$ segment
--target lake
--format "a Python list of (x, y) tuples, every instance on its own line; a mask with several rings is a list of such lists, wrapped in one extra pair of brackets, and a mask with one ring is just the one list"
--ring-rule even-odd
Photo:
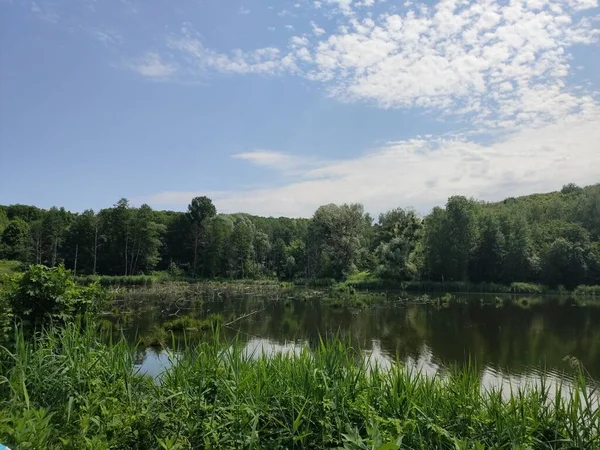
[[(568, 382), (575, 372), (572, 366), (574, 357), (584, 366), (591, 379), (600, 380), (600, 307), (597, 301), (584, 303), (561, 297), (533, 297), (480, 294), (456, 294), (447, 302), (434, 295), (424, 302), (422, 296), (393, 293), (380, 294), (370, 306), (361, 308), (324, 302), (319, 299), (286, 294), (278, 295), (212, 293), (212, 295), (172, 298), (157, 296), (139, 297), (127, 316), (111, 317), (131, 342), (148, 335), (166, 321), (186, 315), (201, 319), (214, 314), (222, 316), (223, 332), (228, 338), (238, 337), (244, 342), (249, 356), (258, 356), (265, 353), (298, 351), (303, 345), (318, 346), (320, 337), (337, 336), (348, 339), (381, 367), (396, 359), (404, 364), (426, 374), (434, 374), (452, 365), (471, 363), (479, 366), (485, 386), (521, 385), (538, 382), (541, 372), (551, 381)], [(172, 363), (166, 351), (149, 348), (139, 354), (141, 372), (156, 376)], [(202, 339), (207, 334), (189, 329), (185, 334), (188, 339)], [(182, 333), (175, 336), (182, 340)]]

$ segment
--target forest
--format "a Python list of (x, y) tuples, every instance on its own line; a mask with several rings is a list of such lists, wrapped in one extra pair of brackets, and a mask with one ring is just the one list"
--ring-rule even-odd
[(134, 275), (164, 271), (174, 276), (205, 279), (276, 278), (283, 280), (343, 280), (353, 274), (365, 272), (381, 280), (408, 281), (415, 280), (487, 282), (492, 283), (533, 282), (570, 289), (580, 285), (600, 284), (600, 184), (583, 187), (568, 183), (561, 191), (507, 199), (492, 203), (459, 196), (450, 197), (444, 207), (436, 207), (424, 218), (411, 209), (396, 208), (380, 214), (376, 221), (361, 204), (325, 205), (318, 208), (310, 219), (260, 217), (247, 214), (219, 214), (211, 199), (202, 196), (192, 199), (186, 212), (153, 210), (149, 205), (133, 207), (127, 199), (121, 199), (112, 207), (75, 213), (56, 207), (47, 210), (20, 204), (0, 206), (0, 259), (51, 266), (63, 265), (77, 274)]

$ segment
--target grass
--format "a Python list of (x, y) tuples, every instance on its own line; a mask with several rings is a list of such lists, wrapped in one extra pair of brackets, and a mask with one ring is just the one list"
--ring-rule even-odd
[(74, 279), (78, 284), (87, 285), (96, 282), (105, 287), (112, 287), (119, 286), (117, 287), (140, 286), (151, 286), (155, 283), (155, 279), (151, 276), (145, 275), (121, 276), (88, 275), (81, 276), (75, 276)]
[(600, 298), (600, 285), (590, 286), (583, 286), (583, 285), (577, 287), (574, 292), (575, 297), (576, 296), (595, 296), (593, 297), (599, 296)]
[(387, 280), (379, 278), (368, 272), (362, 272), (351, 275), (344, 283), (345, 285), (357, 289), (388, 289), (418, 292), (472, 293), (502, 293), (525, 294), (536, 294), (553, 293), (550, 289), (543, 285), (533, 283), (515, 282), (509, 285), (494, 283), (483, 282), (479, 283), (454, 281), (443, 282), (427, 281), (407, 281)]
[(600, 416), (597, 407), (597, 395), (582, 375), (577, 376), (573, 390), (550, 388), (547, 384), (506, 394), (499, 391), (482, 391), (480, 377), (474, 367), (452, 369), (445, 378), (430, 378), (408, 373), (399, 363), (384, 371), (365, 360), (362, 353), (343, 340), (322, 341), (315, 349), (305, 349), (298, 355), (282, 354), (269, 358), (256, 358), (246, 355), (240, 342), (221, 342), (217, 332), (208, 341), (181, 349), (176, 364), (162, 375), (160, 383), (136, 373), (137, 349), (122, 342), (104, 345), (94, 330), (73, 326), (47, 331), (31, 342), (17, 332), (12, 350), (2, 349), (0, 357), (0, 442), (19, 449), (190, 449), (194, 448), (231, 449), (291, 449), (295, 448), (394, 449), (572, 448), (591, 449), (600, 447)]

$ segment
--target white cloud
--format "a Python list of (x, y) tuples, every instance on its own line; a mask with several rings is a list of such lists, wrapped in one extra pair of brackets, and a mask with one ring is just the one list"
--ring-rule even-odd
[(226, 54), (220, 53), (204, 46), (199, 35), (187, 26), (184, 26), (180, 35), (171, 37), (168, 42), (168, 46), (173, 50), (180, 52), (188, 63), (188, 76), (206, 76), (206, 71), (213, 70), (223, 73), (229, 73), (246, 74), (246, 73), (275, 75), (287, 71), (292, 71), (296, 69), (295, 59), (292, 54), (284, 54), (278, 49), (274, 47), (266, 47), (247, 52), (238, 49)]
[(311, 24), (312, 31), (315, 36), (320, 36), (326, 33), (326, 31), (322, 28), (321, 28), (314, 22), (309, 23)]
[(306, 37), (302, 36), (303, 37), (298, 36), (294, 36), (290, 39), (290, 43), (292, 47), (305, 47), (309, 45), (310, 43), (308, 39)]
[(320, 1), (315, 1), (314, 0), (313, 5), (315, 9), (320, 9), (322, 6), (322, 2)]
[(165, 79), (175, 74), (177, 70), (175, 66), (171, 64), (163, 62), (159, 54), (152, 52), (148, 52), (145, 56), (129, 63), (125, 64), (129, 69), (134, 71), (145, 77), (153, 79)]
[(295, 156), (280, 152), (268, 150), (258, 149), (247, 152), (231, 155), (234, 158), (248, 161), (255, 165), (272, 169), (285, 173), (289, 175), (298, 174), (300, 170), (305, 170), (313, 166), (316, 162), (307, 158)]
[[(225, 212), (247, 212), (266, 215), (310, 216), (318, 206), (332, 202), (363, 202), (368, 211), (376, 213), (398, 206), (413, 206), (425, 213), (434, 205), (443, 204), (450, 195), (462, 194), (486, 200), (498, 200), (511, 196), (557, 189), (569, 182), (584, 184), (599, 182), (597, 169), (600, 165), (600, 153), (597, 148), (600, 137), (600, 115), (580, 115), (569, 122), (558, 121), (538, 129), (525, 129), (488, 146), (458, 139), (422, 138), (392, 143), (358, 158), (325, 163), (316, 168), (306, 168), (293, 180), (283, 186), (257, 189), (243, 189), (226, 192), (202, 192), (213, 198), (218, 209)], [(259, 165), (286, 172), (292, 167), (303, 167), (293, 162), (295, 158), (276, 152), (259, 151), (235, 156)], [(142, 199), (152, 204), (183, 208), (197, 192), (165, 192)]]
[[(169, 43), (190, 66), (190, 72), (205, 76), (208, 69), (223, 73), (254, 73), (276, 75), (290, 72), (323, 84), (330, 95), (344, 101), (365, 101), (383, 108), (416, 108), (446, 116), (456, 116), (481, 129), (507, 129), (525, 125), (542, 126), (550, 120), (581, 112), (596, 104), (595, 94), (583, 92), (575, 94), (569, 90), (566, 80), (571, 69), (569, 47), (575, 43), (588, 45), (597, 42), (600, 32), (588, 17), (577, 17), (579, 10), (593, 6), (598, 0), (512, 0), (507, 4), (499, 0), (442, 0), (431, 8), (419, 7), (419, 13), (409, 11), (403, 14), (384, 14), (359, 18), (354, 12), (353, 6), (372, 6), (373, 1), (327, 0), (327, 4), (344, 13), (337, 31), (328, 33), (311, 20), (312, 34), (320, 39), (302, 46), (307, 48), (300, 55), (296, 50), (300, 43), (293, 40), (289, 49), (268, 47), (250, 51), (235, 50), (229, 53), (219, 53), (203, 45), (198, 34), (185, 27), (180, 36), (171, 37)], [(296, 64), (303, 61), (301, 70)]]
[(582, 10), (595, 8), (598, 7), (598, 1), (596, 0), (568, 0), (569, 5), (578, 11)]
[(352, 15), (353, 13), (352, 6), (353, 0), (325, 0), (325, 2), (336, 7), (339, 12), (345, 15)]
[(245, 6), (240, 6), (240, 8), (238, 10), (238, 14), (243, 15), (245, 15), (250, 14), (251, 10), (247, 8), (243, 7)]
[(294, 26), (290, 25), (291, 24), (286, 24), (285, 27), (288, 30), (292, 31), (294, 30)]

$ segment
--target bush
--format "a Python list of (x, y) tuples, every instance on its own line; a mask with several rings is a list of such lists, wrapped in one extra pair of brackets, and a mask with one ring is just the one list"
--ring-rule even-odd
[(105, 297), (98, 284), (92, 284), (88, 286), (80, 286), (76, 285), (70, 272), (62, 266), (51, 268), (40, 265), (31, 265), (25, 273), (12, 276), (5, 285), (4, 301), (15, 317), (28, 322), (34, 326), (48, 319), (53, 321), (66, 322), (70, 320), (75, 316), (97, 311)]

